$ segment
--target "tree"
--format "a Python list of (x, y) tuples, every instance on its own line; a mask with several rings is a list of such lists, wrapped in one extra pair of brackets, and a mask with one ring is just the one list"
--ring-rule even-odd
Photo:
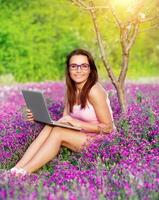
[[(127, 109), (127, 106), (125, 94), (125, 80), (128, 69), (130, 56), (130, 52), (135, 41), (138, 35), (142, 32), (151, 30), (155, 28), (159, 28), (159, 1), (157, 0), (152, 1), (148, 0), (111, 0), (113, 1), (108, 0), (98, 1), (92, 0), (88, 2), (87, 0), (71, 0), (73, 3), (86, 11), (90, 14), (93, 23), (94, 29), (96, 34), (97, 42), (100, 52), (102, 61), (107, 71), (109, 77), (117, 92), (119, 103), (121, 108), (121, 112), (125, 113)], [(118, 29), (119, 33), (119, 39), (118, 41), (121, 48), (121, 61), (119, 77), (115, 76), (113, 72), (112, 66), (109, 61), (108, 57), (107, 48), (107, 43), (103, 40), (97, 19), (100, 14), (100, 12), (111, 13), (112, 17), (112, 20), (106, 16), (106, 20), (114, 25)]]

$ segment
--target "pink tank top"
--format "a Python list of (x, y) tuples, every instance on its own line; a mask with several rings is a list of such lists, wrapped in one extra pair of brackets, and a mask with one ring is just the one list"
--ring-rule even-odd
[[(99, 122), (96, 115), (93, 105), (88, 102), (85, 108), (83, 109), (81, 109), (81, 105), (74, 104), (76, 105), (73, 106), (73, 110), (71, 114), (70, 112), (70, 116), (77, 119), (87, 122), (94, 123), (96, 124), (99, 123)], [(113, 123), (114, 129), (115, 127), (113, 119), (113, 115), (112, 110), (110, 105), (110, 101), (108, 97), (107, 98), (106, 100), (111, 114), (111, 116)]]

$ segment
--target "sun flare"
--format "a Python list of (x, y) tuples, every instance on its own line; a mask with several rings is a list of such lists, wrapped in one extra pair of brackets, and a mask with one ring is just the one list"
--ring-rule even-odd
[(111, 3), (111, 5), (116, 13), (118, 14), (116, 15), (122, 19), (122, 20), (126, 20), (131, 18), (136, 12), (136, 14), (138, 13), (140, 9), (139, 9), (143, 3), (143, 0), (112, 0)]
[(126, 6), (132, 6), (138, 3), (140, 1), (138, 0), (116, 0), (114, 1), (121, 5)]
[(126, 9), (131, 12), (132, 9), (133, 11), (133, 7), (134, 8), (142, 1), (138, 0), (114, 0), (113, 3), (114, 1), (114, 5), (125, 8)]

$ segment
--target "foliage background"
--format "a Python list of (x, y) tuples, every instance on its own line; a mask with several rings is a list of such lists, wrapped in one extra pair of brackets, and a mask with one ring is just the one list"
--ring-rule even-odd
[[(21, 82), (55, 80), (64, 80), (65, 61), (66, 55), (75, 48), (81, 47), (91, 51), (96, 61), (101, 78), (105, 79), (107, 75), (100, 59), (99, 52), (97, 47), (95, 34), (93, 30), (92, 22), (88, 14), (75, 6), (68, 0), (16, 0), (0, 0), (0, 83), (3, 79), (2, 78), (3, 76), (6, 82), (9, 77), (17, 82)], [(131, 53), (131, 58), (128, 73), (128, 79), (137, 79), (141, 77), (153, 77), (159, 75), (159, 38), (158, 29), (148, 32), (140, 33), (134, 46)], [(102, 31), (103, 37), (108, 43), (108, 53), (116, 76), (119, 73), (121, 60), (120, 56), (120, 47), (114, 43), (117, 32), (113, 27), (104, 20), (104, 16), (102, 13), (99, 19), (100, 27)]]

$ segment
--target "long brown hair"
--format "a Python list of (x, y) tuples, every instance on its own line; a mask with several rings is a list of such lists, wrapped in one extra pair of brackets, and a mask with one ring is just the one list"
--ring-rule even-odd
[(69, 107), (69, 111), (72, 112), (73, 106), (75, 104), (76, 100), (76, 94), (77, 90), (74, 82), (71, 78), (69, 72), (69, 63), (72, 56), (77, 55), (83, 55), (87, 57), (90, 67), (90, 73), (88, 78), (82, 89), (80, 96), (80, 99), (81, 109), (85, 108), (88, 97), (88, 94), (91, 88), (98, 80), (98, 75), (96, 66), (92, 56), (88, 51), (81, 49), (76, 49), (70, 53), (67, 57), (66, 64), (67, 65), (66, 70), (66, 76), (67, 94), (67, 99)]

